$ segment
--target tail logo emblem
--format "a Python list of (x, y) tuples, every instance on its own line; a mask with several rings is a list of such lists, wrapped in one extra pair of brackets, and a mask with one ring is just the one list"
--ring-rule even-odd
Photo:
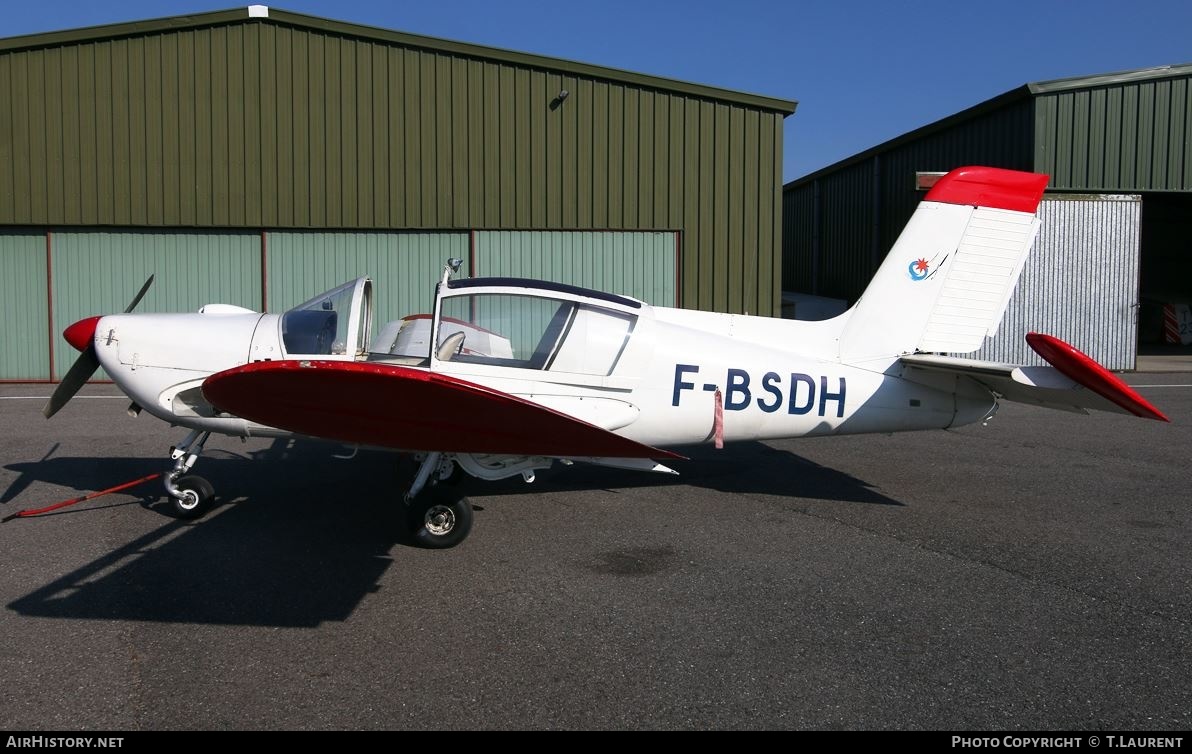
[(908, 272), (911, 279), (915, 281), (921, 281), (928, 277), (930, 263), (925, 258), (920, 258), (908, 264)]

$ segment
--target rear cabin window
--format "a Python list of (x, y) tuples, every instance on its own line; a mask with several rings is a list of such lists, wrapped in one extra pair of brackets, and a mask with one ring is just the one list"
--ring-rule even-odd
[(443, 298), (436, 353), (440, 360), (602, 376), (611, 374), (626, 346), (636, 320), (635, 316), (612, 310), (569, 301), (515, 294), (474, 294)]

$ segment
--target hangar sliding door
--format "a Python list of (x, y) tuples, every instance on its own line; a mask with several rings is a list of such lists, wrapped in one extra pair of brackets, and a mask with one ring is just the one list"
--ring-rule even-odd
[[(207, 303), (224, 303), (259, 309), (261, 305), (261, 261), (259, 232), (181, 232), (99, 231), (81, 232), (53, 232), (50, 239), (54, 331), (59, 332), (73, 322), (89, 316), (122, 312), (151, 273), (156, 280), (138, 307), (137, 312), (194, 312)], [(54, 377), (60, 380), (78, 355), (61, 337), (54, 338)], [(109, 379), (101, 370), (94, 379)]]
[(1041, 228), (995, 338), (969, 357), (1015, 364), (1045, 365), (1045, 361), (1031, 350), (1024, 340), (1027, 332), (1036, 331), (1054, 335), (1068, 342), (1111, 370), (1134, 370), (1136, 363), (1137, 317), (1139, 293), (1141, 201), (1138, 195), (1047, 195), (1039, 208)]
[(631, 296), (655, 305), (677, 306), (679, 293), (676, 282), (678, 234), (672, 231), (643, 232), (596, 231), (475, 231), (475, 276), (496, 277), (502, 276), (536, 278)]
[(374, 334), (384, 323), (415, 313), (432, 312), (434, 289), (446, 260), (453, 257), (466, 260), (459, 275), (468, 276), (468, 234), (460, 233), (348, 232), (279, 232), (266, 234), (267, 304), (270, 311), (283, 311), (341, 283), (366, 275), (372, 278), (374, 293)]
[(44, 233), (3, 232), (0, 237), (0, 322), (5, 323), (5, 335), (0, 341), (0, 380), (46, 380), (51, 378), (49, 358), (49, 344), (50, 336), (46, 279), (46, 242)]

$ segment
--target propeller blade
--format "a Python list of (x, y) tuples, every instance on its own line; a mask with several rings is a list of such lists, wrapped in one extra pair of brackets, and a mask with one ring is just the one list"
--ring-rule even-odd
[(99, 368), (100, 363), (93, 344), (83, 351), (63, 378), (43, 408), (43, 414), (48, 419), (60, 410), (82, 387)]
[[(100, 364), (93, 340), (96, 325), (100, 318), (92, 317), (72, 324), (64, 333), (64, 337), (75, 347), (82, 351), (80, 355), (60, 382), (43, 408), (43, 415), (48, 419), (58, 412), (82, 387), (99, 368)], [(141, 301), (153, 283), (155, 276), (151, 274), (123, 312), (130, 313)]]
[(155, 275), (151, 274), (128, 306), (124, 311), (126, 314), (131, 312), (140, 302), (154, 281)]

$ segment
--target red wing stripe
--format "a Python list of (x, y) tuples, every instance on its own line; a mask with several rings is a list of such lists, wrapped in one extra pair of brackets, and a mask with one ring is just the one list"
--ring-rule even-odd
[(306, 435), (355, 443), (408, 450), (550, 456), (555, 457), (683, 458), (673, 453), (648, 446), (557, 411), (478, 384), (421, 369), (366, 362), (291, 360), (253, 363), (212, 375), (203, 383), (203, 395), (217, 408), (258, 423)]

